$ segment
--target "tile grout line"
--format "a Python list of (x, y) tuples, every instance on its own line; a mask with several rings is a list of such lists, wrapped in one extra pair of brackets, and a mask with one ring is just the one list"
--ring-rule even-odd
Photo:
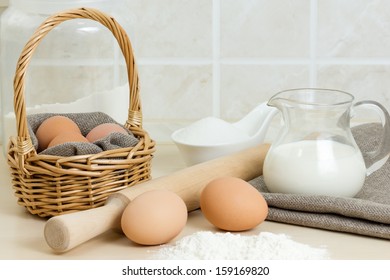
[(220, 4), (220, 0), (213, 0), (212, 7), (212, 56), (212, 100), (212, 107), (213, 115), (220, 118), (221, 95), (220, 91), (221, 89), (221, 85), (220, 52), (220, 19), (221, 21), (220, 12), (221, 5)]
[(193, 66), (200, 65), (210, 65), (213, 63), (213, 59), (211, 58), (181, 57), (163, 57), (155, 58), (145, 57), (141, 57), (137, 59), (137, 64), (140, 65), (189, 65)]
[[(311, 56), (307, 58), (282, 58), (278, 57), (268, 58), (244, 57), (216, 58), (218, 59), (210, 58), (203, 58), (179, 57), (144, 58), (140, 58), (136, 61), (138, 65), (176, 65), (193, 66), (212, 65), (216, 59), (217, 60), (219, 64), (226, 65), (290, 65), (297, 64), (310, 66), (314, 60), (314, 65), (322, 64), (327, 65), (386, 65), (390, 64), (390, 58), (386, 57), (365, 58), (361, 57), (341, 57), (337, 58), (327, 57), (316, 57), (312, 58)], [(33, 61), (31, 65), (51, 65), (52, 63), (39, 62)], [(81, 63), (67, 63), (70, 65), (78, 65)], [(109, 65), (108, 61), (107, 63), (99, 64), (100, 65)], [(96, 63), (91, 63), (88, 65), (97, 65)]]
[(114, 66), (114, 71), (113, 76), (114, 74), (113, 83), (113, 87), (115, 88), (119, 86), (120, 86), (120, 81), (119, 83), (120, 77), (119, 79), (120, 75), (120, 55), (122, 55), (119, 48), (115, 47), (117, 48), (114, 48), (114, 62), (115, 68)]
[(317, 46), (318, 24), (318, 4), (317, 0), (311, 0), (310, 5), (310, 21), (309, 25), (310, 31), (310, 58), (309, 75), (310, 79), (309, 81), (310, 87), (316, 87), (317, 85), (317, 78), (318, 74), (317, 67)]

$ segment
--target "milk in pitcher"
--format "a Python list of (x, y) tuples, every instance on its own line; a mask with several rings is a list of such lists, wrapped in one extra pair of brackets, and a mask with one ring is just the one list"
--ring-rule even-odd
[(349, 197), (355, 196), (360, 190), (364, 183), (366, 175), (366, 168), (361, 152), (349, 145), (329, 140), (304, 140), (278, 145), (266, 159), (263, 172), (265, 182), (270, 192), (322, 195), (327, 195)]

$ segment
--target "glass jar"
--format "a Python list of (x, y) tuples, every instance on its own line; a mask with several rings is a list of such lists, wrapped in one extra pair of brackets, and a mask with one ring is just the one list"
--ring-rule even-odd
[[(98, 111), (105, 112), (118, 121), (122, 123), (126, 120), (128, 104), (124, 99), (128, 98), (128, 89), (125, 63), (115, 38), (109, 30), (98, 22), (86, 19), (73, 19), (62, 23), (49, 32), (37, 48), (27, 70), (25, 97), (27, 114), (48, 112), (63, 113), (74, 113)], [(16, 136), (16, 129), (13, 99), (14, 94), (13, 83), (17, 61), (24, 46), (38, 27), (42, 23), (51, 15), (69, 9), (83, 7), (95, 8), (117, 17), (114, 13), (114, 4), (109, 0), (10, 0), (9, 7), (1, 14), (0, 53), (1, 67), (0, 72), (1, 82), (1, 134), (3, 149), (6, 154), (9, 136)]]

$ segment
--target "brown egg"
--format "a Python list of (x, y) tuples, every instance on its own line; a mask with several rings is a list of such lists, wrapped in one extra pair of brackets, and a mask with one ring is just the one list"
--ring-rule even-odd
[(65, 131), (72, 131), (81, 134), (80, 130), (76, 123), (69, 118), (64, 116), (54, 116), (47, 119), (41, 123), (36, 132), (36, 136), (38, 140), (38, 151), (41, 151), (47, 148), (49, 144), (56, 136)]
[(87, 140), (92, 143), (109, 135), (110, 133), (117, 132), (124, 133), (122, 134), (128, 135), (128, 132), (121, 126), (117, 124), (113, 123), (104, 123), (93, 128), (86, 136)]
[(208, 221), (220, 229), (228, 231), (242, 231), (252, 229), (264, 221), (268, 214), (268, 206), (263, 196), (254, 187), (244, 180), (233, 177), (223, 177), (210, 181), (201, 192), (200, 201), (200, 205), (202, 212)]
[(178, 235), (184, 227), (186, 223), (188, 214), (187, 212), (187, 208), (183, 200), (176, 193), (166, 190), (152, 190), (141, 194), (128, 204), (123, 213), (121, 219), (121, 227), (126, 237), (136, 243), (143, 245), (157, 245), (166, 243)]
[(48, 148), (65, 143), (74, 142), (82, 142), (89, 143), (89, 141), (80, 133), (72, 131), (64, 131), (58, 135), (48, 144)]

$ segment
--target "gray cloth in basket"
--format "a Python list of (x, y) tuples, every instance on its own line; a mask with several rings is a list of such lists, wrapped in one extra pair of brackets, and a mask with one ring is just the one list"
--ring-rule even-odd
[[(249, 182), (262, 193), (269, 206), (269, 211), (268, 220), (273, 221), (341, 232), (351, 233), (368, 236), (390, 239), (390, 160), (386, 160), (388, 161), (378, 170), (368, 176), (362, 189), (354, 198), (308, 195), (273, 193), (269, 192), (261, 176)], [(362, 151), (371, 151), (380, 143), (381, 125), (377, 124), (367, 124), (358, 126), (352, 129), (356, 142)]]
[[(65, 143), (60, 145), (54, 146), (40, 152), (40, 154), (59, 156), (70, 156), (81, 155), (96, 154), (104, 151), (135, 146), (139, 141), (133, 134), (133, 133), (125, 128), (129, 134), (127, 135), (116, 132), (110, 134), (106, 137), (98, 140), (93, 143), (83, 143), (79, 142)], [(78, 113), (58, 114), (50, 113), (34, 114), (27, 116), (29, 133), (33, 144), (36, 150), (38, 149), (38, 141), (35, 135), (38, 128), (43, 121), (52, 116), (58, 115), (65, 116), (73, 120), (79, 127), (83, 135), (86, 136), (90, 130), (99, 125), (105, 123), (114, 123), (118, 124), (116, 121), (106, 114), (102, 112), (92, 112), (90, 113)]]

